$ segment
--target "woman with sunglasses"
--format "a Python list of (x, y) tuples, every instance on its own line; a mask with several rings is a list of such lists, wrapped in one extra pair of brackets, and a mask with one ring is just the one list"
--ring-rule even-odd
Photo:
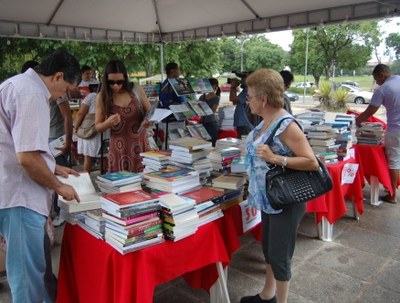
[(146, 129), (149, 125), (148, 121), (145, 117), (145, 113), (149, 110), (151, 106), (142, 87), (136, 85), (136, 93), (132, 93), (132, 88), (129, 82), (126, 68), (121, 60), (112, 60), (106, 64), (103, 75), (101, 89), (96, 100), (96, 130), (101, 133), (111, 128), (108, 161), (108, 172), (122, 171), (141, 172), (143, 169), (140, 153), (146, 151), (150, 150)]

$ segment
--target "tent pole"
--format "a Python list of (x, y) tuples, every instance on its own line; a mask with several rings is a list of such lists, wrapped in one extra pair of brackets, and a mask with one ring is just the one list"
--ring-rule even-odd
[(163, 44), (161, 41), (160, 46), (160, 68), (161, 80), (161, 84), (164, 80), (163, 77), (164, 73), (163, 68), (164, 70), (164, 63), (163, 48)]

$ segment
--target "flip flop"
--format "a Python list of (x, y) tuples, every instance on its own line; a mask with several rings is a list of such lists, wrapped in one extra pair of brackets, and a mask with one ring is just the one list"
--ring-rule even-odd
[(389, 195), (385, 195), (385, 196), (380, 197), (380, 201), (381, 200), (384, 202), (392, 204), (397, 204), (397, 200), (395, 200), (391, 199)]

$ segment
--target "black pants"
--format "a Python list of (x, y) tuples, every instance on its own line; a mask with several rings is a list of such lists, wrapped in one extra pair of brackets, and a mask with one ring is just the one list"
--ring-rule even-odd
[(305, 204), (299, 204), (283, 210), (280, 214), (267, 214), (262, 211), (262, 241), (263, 251), (266, 263), (271, 265), (275, 279), (279, 281), (289, 281), (291, 278), (291, 261), (294, 251), (298, 226), (305, 212)]

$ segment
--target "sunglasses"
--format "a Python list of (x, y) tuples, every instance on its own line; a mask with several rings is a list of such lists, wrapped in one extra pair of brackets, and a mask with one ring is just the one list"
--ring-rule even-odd
[(107, 80), (108, 85), (112, 86), (116, 84), (119, 85), (123, 85), (125, 82), (125, 80)]

